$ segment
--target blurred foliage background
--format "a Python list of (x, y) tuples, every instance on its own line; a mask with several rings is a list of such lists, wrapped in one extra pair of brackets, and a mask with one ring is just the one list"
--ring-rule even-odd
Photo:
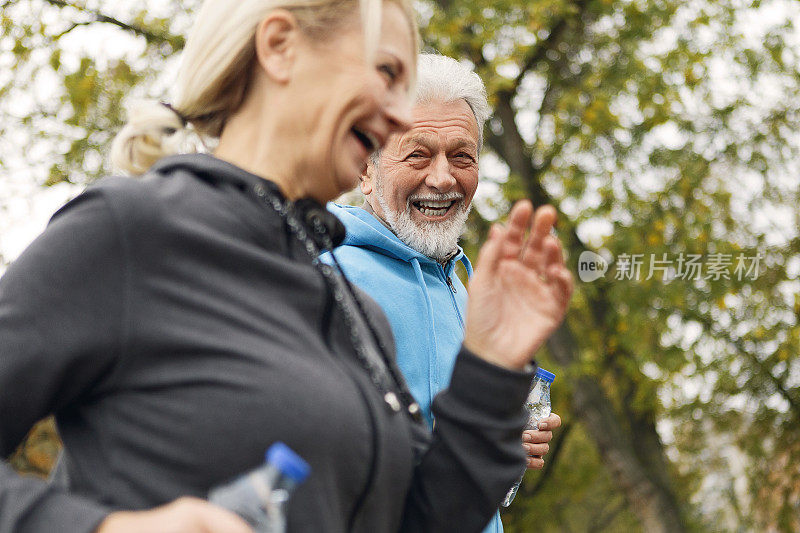
[[(524, 197), (555, 205), (561, 213), (559, 231), (575, 273), (581, 252), (596, 252), (610, 264), (608, 272), (597, 281), (579, 282), (568, 318), (539, 360), (556, 374), (553, 409), (564, 418), (542, 472), (528, 472), (516, 502), (502, 514), (507, 531), (800, 531), (800, 281), (798, 157), (800, 86), (800, 3), (793, 0), (418, 0), (417, 5), (425, 47), (471, 63), (487, 84), (495, 115), (487, 126), (481, 185), (463, 244), (473, 258), (491, 222), (506, 212), (511, 201)], [(48, 186), (76, 193), (87, 183), (109, 172), (107, 146), (122, 123), (125, 99), (147, 97), (167, 100), (177, 58), (198, 2), (6, 0), (0, 4), (0, 235), (20, 216), (20, 195), (37, 196)], [(11, 459), (17, 469), (45, 476), (59, 448), (53, 422), (43, 421)], [(635, 254), (643, 254), (640, 276), (624, 268)], [(700, 270), (687, 269), (692, 256)]]

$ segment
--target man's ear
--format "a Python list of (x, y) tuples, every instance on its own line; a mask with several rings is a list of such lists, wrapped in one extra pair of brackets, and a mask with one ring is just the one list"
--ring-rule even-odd
[(292, 67), (296, 56), (296, 50), (300, 36), (300, 29), (296, 19), (293, 14), (286, 10), (276, 9), (270, 13), (257, 27), (255, 38), (256, 55), (259, 66), (269, 78), (280, 83), (285, 83), (290, 80)]
[(372, 193), (373, 189), (373, 182), (374, 166), (372, 163), (371, 158), (367, 164), (367, 165), (362, 173), (359, 178), (359, 186), (361, 191), (364, 196), (368, 196)]

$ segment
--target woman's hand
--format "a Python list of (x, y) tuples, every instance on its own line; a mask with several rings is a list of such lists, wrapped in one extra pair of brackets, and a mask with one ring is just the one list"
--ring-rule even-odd
[[(556, 221), (556, 210), (551, 206), (543, 206), (534, 212), (530, 202), (525, 200), (517, 203), (510, 213), (507, 228), (497, 224), (492, 226), (488, 240), (481, 249), (470, 285), (464, 345), (474, 353), (492, 363), (512, 369), (521, 369), (532, 360), (533, 356), (563, 320), (573, 288), (572, 274), (566, 268), (560, 243), (550, 232)], [(526, 241), (526, 231), (531, 228)]]
[(253, 533), (252, 528), (239, 516), (227, 510), (201, 499), (184, 497), (165, 505), (146, 511), (130, 512), (129, 511), (110, 513), (94, 533)]

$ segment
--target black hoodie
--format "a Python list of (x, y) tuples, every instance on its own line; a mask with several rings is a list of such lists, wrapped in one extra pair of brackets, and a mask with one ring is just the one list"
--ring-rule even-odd
[[(65, 449), (50, 483), (16, 475), (6, 463), (0, 464), (0, 532), (90, 532), (112, 510), (151, 508), (184, 495), (204, 497), (210, 488), (262, 463), (264, 450), (277, 439), (285, 442), (311, 464), (311, 475), (290, 499), (288, 514), (289, 532), (480, 531), (525, 465), (520, 436), (526, 417), (521, 407), (533, 374), (498, 369), (462, 349), (449, 387), (434, 400), (436, 431), (428, 435), (404, 413), (390, 410), (356, 357), (344, 319), (311, 258), (280, 217), (258, 195), (265, 185), (277, 192), (275, 185), (206, 154), (163, 158), (143, 179), (108, 178), (95, 184), (56, 213), (45, 231), (9, 268), (0, 281), (0, 451), (7, 457), (36, 420), (54, 412)], [(374, 301), (361, 297), (385, 345), (392, 346), (390, 328)], [(426, 449), (417, 461), (411, 449)]]

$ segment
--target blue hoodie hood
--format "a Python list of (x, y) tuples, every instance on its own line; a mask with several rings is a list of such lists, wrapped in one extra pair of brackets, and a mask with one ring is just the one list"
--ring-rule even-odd
[[(463, 263), (469, 277), (472, 273), (472, 266), (460, 247), (455, 256), (443, 265), (408, 246), (373, 215), (359, 207), (329, 204), (327, 208), (342, 221), (348, 231), (343, 244), (335, 250), (334, 254), (346, 276), (380, 304), (390, 322), (395, 338), (398, 365), (403, 372), (412, 393), (418, 401), (430, 425), (433, 421), (429, 410), (433, 396), (448, 385), (455, 359), (463, 339), (464, 318), (466, 307), (466, 289), (454, 272), (457, 262)], [(328, 254), (322, 256), (325, 262), (333, 262)]]

